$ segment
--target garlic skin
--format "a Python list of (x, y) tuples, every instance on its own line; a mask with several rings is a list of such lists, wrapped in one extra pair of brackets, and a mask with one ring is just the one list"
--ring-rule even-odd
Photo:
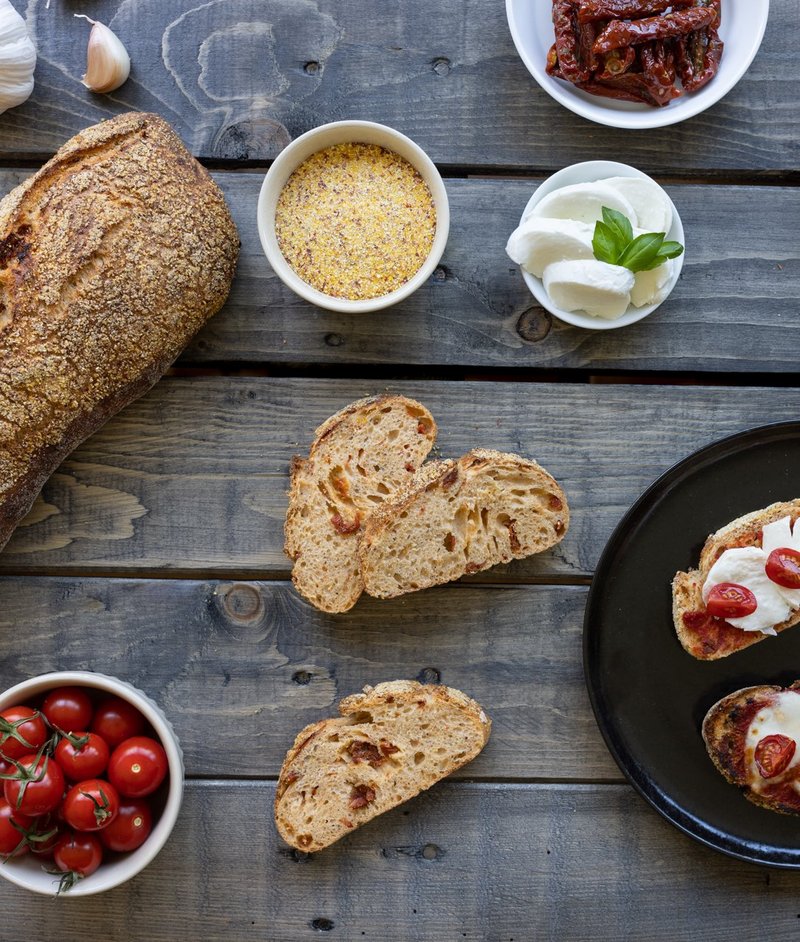
[(15, 9), (9, 0), (0, 0), (0, 113), (25, 102), (31, 95), (34, 85), (33, 74), (36, 63), (36, 49), (28, 33), (24, 19)]
[(116, 90), (128, 79), (130, 71), (130, 57), (125, 47), (113, 31), (103, 24), (84, 15), (75, 14), (76, 17), (84, 19), (93, 24), (87, 47), (87, 70), (82, 79), (84, 86), (97, 93), (106, 93)]

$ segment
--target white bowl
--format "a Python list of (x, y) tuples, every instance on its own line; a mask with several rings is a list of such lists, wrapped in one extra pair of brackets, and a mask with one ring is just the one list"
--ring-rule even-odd
[[(81, 686), (119, 697), (132, 704), (152, 726), (167, 754), (169, 773), (169, 782), (166, 803), (149, 836), (138, 849), (102, 863), (95, 873), (79, 881), (59, 898), (68, 898), (92, 895), (118, 886), (144, 869), (155, 857), (167, 841), (177, 819), (183, 796), (184, 775), (183, 756), (177, 736), (162, 710), (149, 697), (126, 682), (104, 674), (81, 671), (65, 671), (40, 675), (20, 683), (0, 694), (0, 710), (30, 701), (47, 691), (62, 686)], [(44, 895), (57, 896), (59, 879), (42, 868), (44, 861), (26, 853), (22, 858), (13, 858), (0, 866), (0, 875), (17, 885)]]
[[(424, 151), (408, 137), (387, 126), (367, 121), (341, 121), (322, 125), (303, 134), (286, 147), (273, 162), (262, 184), (257, 209), (257, 224), (262, 247), (272, 268), (284, 283), (304, 299), (329, 310), (347, 313), (367, 313), (391, 306), (410, 295), (431, 276), (442, 256), (449, 233), (449, 203), (442, 179), (434, 164)], [(391, 293), (371, 299), (355, 300), (333, 297), (318, 290), (300, 278), (287, 262), (278, 246), (274, 223), (278, 198), (291, 173), (311, 155), (325, 148), (338, 144), (355, 142), (379, 145), (405, 158), (420, 174), (430, 189), (436, 212), (436, 227), (433, 244), (426, 261), (411, 279)]]
[(552, 3), (548, 0), (506, 0), (506, 11), (512, 37), (522, 61), (544, 91), (571, 111), (590, 120), (607, 126), (632, 129), (657, 128), (677, 123), (700, 113), (718, 101), (734, 87), (746, 71), (759, 49), (768, 20), (769, 0), (724, 0), (719, 32), (725, 46), (718, 72), (710, 82), (697, 92), (684, 95), (662, 108), (598, 97), (546, 74), (545, 67), (547, 54), (554, 41), (552, 18)]
[[(665, 297), (661, 302), (638, 308), (631, 305), (621, 317), (610, 320), (581, 313), (564, 311), (554, 304), (544, 287), (542, 280), (521, 268), (524, 281), (540, 305), (564, 322), (580, 327), (593, 330), (609, 330), (632, 324), (646, 317), (654, 311), (668, 298), (679, 278), (685, 257), (685, 252), (673, 260), (673, 271)], [(546, 195), (565, 186), (617, 176), (637, 177), (654, 181), (648, 175), (633, 167), (619, 162), (598, 160), (575, 164), (561, 170), (546, 179), (537, 189), (528, 202), (521, 216), (520, 223)], [(670, 199), (673, 212), (673, 223), (666, 236), (667, 240), (679, 242), (685, 246), (684, 230), (677, 209)]]

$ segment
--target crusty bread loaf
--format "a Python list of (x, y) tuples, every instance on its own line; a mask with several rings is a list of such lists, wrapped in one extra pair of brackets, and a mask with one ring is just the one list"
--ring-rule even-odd
[(308, 852), (320, 850), (383, 812), (411, 798), (475, 758), (488, 740), (491, 722), (479, 705), (458, 690), (439, 685), (423, 685), (415, 681), (392, 681), (365, 688), (363, 693), (344, 698), (339, 705), (340, 716), (309, 725), (298, 734), (284, 761), (278, 781), (275, 803), (275, 818), (279, 833), (292, 846)]
[[(747, 734), (749, 727), (760, 711), (771, 706), (777, 696), (784, 692), (784, 688), (771, 685), (759, 685), (740, 689), (726, 696), (713, 705), (706, 715), (702, 725), (702, 735), (710, 757), (718, 770), (728, 782), (740, 787), (747, 798), (754, 803), (778, 812), (796, 814), (800, 813), (800, 796), (793, 786), (796, 776), (796, 769), (786, 776), (776, 776), (774, 780), (759, 780), (757, 789), (753, 787), (756, 776), (752, 769), (752, 746), (747, 746)], [(785, 689), (800, 694), (800, 680)]]
[(338, 412), (317, 429), (308, 459), (294, 458), (291, 466), (289, 507), (285, 525), (285, 552), (294, 562), (292, 578), (297, 590), (322, 611), (335, 613), (349, 610), (363, 591), (357, 552), (359, 534), (369, 514), (411, 477), (426, 457), (435, 441), (436, 424), (425, 406), (405, 397), (384, 395), (357, 401)]
[(457, 460), (424, 467), (402, 491), (382, 505), (367, 521), (360, 545), (361, 571), (367, 593), (375, 596), (389, 598), (456, 579), (466, 574), (546, 550), (562, 539), (570, 523), (566, 496), (552, 477), (537, 462), (514, 455), (479, 448)]
[(206, 171), (195, 161), (166, 122), (154, 115), (130, 112), (76, 134), (41, 170), (0, 200), (0, 549), (61, 460), (118, 410), (152, 386), (204, 322), (221, 307), (229, 291), (239, 247), (236, 229), (220, 192)]
[[(686, 651), (698, 659), (709, 660), (718, 659), (757, 643), (767, 636), (759, 632), (745, 631), (707, 613), (702, 596), (702, 589), (710, 570), (721, 554), (727, 549), (745, 546), (761, 546), (762, 528), (766, 525), (789, 515), (793, 521), (800, 517), (800, 498), (791, 501), (774, 503), (766, 508), (743, 515), (708, 537), (701, 552), (698, 569), (677, 573), (672, 583), (673, 605), (673, 621), (678, 638)], [(800, 623), (800, 610), (792, 613), (783, 623), (774, 626), (777, 633)]]

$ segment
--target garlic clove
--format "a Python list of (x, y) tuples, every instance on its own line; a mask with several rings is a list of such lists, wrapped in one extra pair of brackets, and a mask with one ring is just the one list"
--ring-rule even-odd
[(113, 31), (103, 24), (84, 15), (74, 14), (93, 24), (87, 47), (87, 69), (82, 81), (85, 86), (94, 92), (105, 93), (116, 90), (128, 79), (130, 71), (130, 58), (123, 44)]

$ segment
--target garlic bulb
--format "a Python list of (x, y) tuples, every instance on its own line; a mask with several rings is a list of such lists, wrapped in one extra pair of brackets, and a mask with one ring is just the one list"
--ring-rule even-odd
[(79, 18), (85, 19), (92, 24), (87, 51), (87, 69), (82, 81), (85, 86), (94, 92), (105, 93), (116, 90), (127, 80), (130, 70), (130, 58), (123, 44), (112, 30), (103, 24), (84, 15), (74, 14)]
[(9, 0), (0, 0), (0, 113), (21, 104), (29, 98), (34, 88), (33, 72), (36, 62), (36, 49), (28, 34), (24, 19), (15, 9)]

